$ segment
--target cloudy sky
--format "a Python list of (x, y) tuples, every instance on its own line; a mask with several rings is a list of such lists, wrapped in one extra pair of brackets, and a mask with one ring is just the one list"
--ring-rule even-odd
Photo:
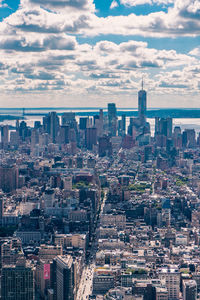
[(0, 0), (0, 107), (37, 107), (42, 106), (77, 107), (105, 107), (108, 102), (116, 102), (118, 107), (137, 107), (137, 92), (141, 85), (141, 78), (144, 78), (145, 88), (148, 93), (148, 107), (200, 107), (200, 0), (35, 0)]

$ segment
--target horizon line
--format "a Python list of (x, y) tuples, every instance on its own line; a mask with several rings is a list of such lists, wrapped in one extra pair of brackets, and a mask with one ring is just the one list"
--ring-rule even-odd
[[(76, 110), (81, 109), (79, 110), (103, 109), (109, 109), (106, 107), (1, 107), (0, 110), (49, 110), (47, 109), (51, 110), (55, 109), (60, 110), (65, 110), (63, 109), (70, 110), (74, 109)], [(179, 109), (180, 110), (200, 110), (200, 108), (194, 107), (185, 107), (187, 108), (179, 107), (150, 107), (146, 109), (149, 110), (157, 110), (155, 109), (164, 110), (171, 110), (171, 109), (175, 110)], [(132, 110), (136, 110), (139, 108), (137, 107), (116, 107), (117, 109)]]

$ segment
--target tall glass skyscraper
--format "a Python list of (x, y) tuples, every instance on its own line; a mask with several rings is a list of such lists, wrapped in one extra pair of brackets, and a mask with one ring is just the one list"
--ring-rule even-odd
[(116, 136), (117, 128), (117, 112), (115, 103), (108, 103), (108, 126), (109, 134), (112, 136)]
[(143, 80), (142, 82), (142, 90), (139, 91), (138, 96), (138, 112), (140, 123), (142, 126), (145, 125), (146, 121), (146, 102), (147, 94), (145, 90), (143, 88)]

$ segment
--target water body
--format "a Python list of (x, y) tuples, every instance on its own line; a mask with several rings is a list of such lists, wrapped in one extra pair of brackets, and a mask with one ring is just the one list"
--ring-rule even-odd
[[(151, 131), (152, 135), (154, 134), (155, 124), (155, 116), (164, 117), (173, 117), (173, 126), (180, 126), (182, 130), (187, 129), (195, 129), (196, 133), (200, 133), (200, 109), (151, 109), (147, 111), (147, 120), (151, 126)], [(0, 116), (10, 115), (18, 117), (22, 117), (24, 112), (24, 117), (26, 122), (28, 126), (33, 127), (35, 121), (42, 121), (43, 116), (47, 114), (52, 111), (56, 111), (60, 116), (65, 112), (76, 112), (77, 122), (81, 116), (92, 116), (99, 113), (99, 108), (58, 108), (50, 107), (48, 108), (25, 108), (23, 111), (23, 108), (0, 108)], [(119, 119), (122, 114), (127, 114), (127, 125), (128, 127), (130, 117), (137, 117), (137, 108), (118, 108), (118, 113)], [(15, 126), (16, 122), (15, 120), (3, 120), (5, 121), (0, 121), (0, 125), (6, 125)], [(107, 108), (103, 108), (106, 114)]]

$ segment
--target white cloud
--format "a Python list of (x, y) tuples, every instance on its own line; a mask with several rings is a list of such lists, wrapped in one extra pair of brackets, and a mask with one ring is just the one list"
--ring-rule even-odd
[(199, 56), (200, 58), (200, 47), (196, 47), (198, 48), (195, 48), (189, 52), (190, 55), (195, 56)]
[(116, 0), (113, 0), (110, 6), (110, 9), (113, 9), (119, 6)]
[[(168, 12), (161, 11), (153, 13), (146, 15), (140, 15), (130, 14), (126, 16), (110, 16), (106, 18), (99, 18), (93, 15), (88, 19), (89, 28), (82, 29), (82, 33), (89, 36), (92, 36), (104, 34), (133, 35), (141, 35), (147, 37), (164, 37), (169, 36), (173, 37), (182, 36), (198, 36), (200, 31), (200, 12), (197, 5), (192, 5), (193, 9), (191, 10), (191, 1), (190, 3), (186, 0), (175, 0), (174, 7), (168, 8)], [(195, 3), (194, 0), (192, 2)]]
[[(167, 12), (162, 11), (145, 15), (112, 16), (101, 18), (96, 15), (92, 1), (86, 0), (35, 0), (22, 0), (20, 8), (14, 13), (0, 23), (0, 70), (1, 76), (0, 89), (3, 94), (13, 92), (18, 94), (36, 93), (52, 97), (58, 98), (64, 95), (71, 99), (76, 95), (76, 99), (83, 101), (84, 97), (98, 100), (97, 98), (110, 101), (110, 97), (114, 96), (116, 100), (132, 98), (132, 93), (139, 88), (141, 76), (144, 74), (147, 89), (154, 95), (175, 94), (186, 95), (198, 90), (198, 82), (200, 81), (199, 68), (200, 63), (199, 59), (200, 53), (199, 47), (194, 49), (187, 55), (179, 53), (174, 50), (159, 50), (149, 47), (146, 42), (131, 39), (127, 42), (117, 43), (106, 40), (101, 36), (100, 41), (95, 44), (91, 43), (79, 44), (76, 37), (89, 37), (108, 34), (126, 36), (137, 35), (157, 37), (173, 36), (172, 37), (185, 35), (192, 36), (199, 35), (200, 30), (199, 7), (199, 1), (192, 0), (174, 0), (174, 6), (169, 8)], [(173, 1), (158, 0), (157, 3), (169, 4)], [(135, 0), (138, 4), (143, 0)], [(131, 0), (127, 0), (131, 5)]]
[(47, 10), (51, 10), (55, 12), (63, 12), (70, 13), (68, 12), (88, 11), (94, 11), (95, 9), (95, 7), (92, 0), (45, 0), (21, 0), (21, 6), (25, 8), (28, 6), (29, 7), (42, 7), (46, 9)]
[(0, 0), (0, 8), (4, 7), (8, 7), (9, 6), (5, 3), (3, 2), (6, 0)]
[(134, 7), (135, 6), (147, 4), (152, 5), (158, 5), (162, 4), (167, 5), (175, 2), (173, 1), (175, 0), (120, 0), (120, 2), (121, 4), (126, 6), (130, 6)]
[[(126, 16), (110, 16), (103, 18), (96, 16), (94, 12), (94, 7), (90, 0), (79, 0), (61, 1), (60, 8), (61, 4), (65, 5), (66, 9), (60, 10), (57, 13), (44, 9), (42, 5), (42, 0), (22, 0), (21, 9), (7, 18), (4, 22), (8, 27), (30, 32), (56, 33), (63, 32), (73, 34), (80, 34), (84, 36), (92, 36), (113, 34), (114, 35), (139, 35), (153, 37), (163, 37), (170, 36), (174, 37), (181, 36), (197, 36), (200, 31), (200, 18), (199, 1), (193, 0), (173, 0), (174, 6), (169, 8), (167, 12), (161, 11), (145, 15), (140, 15), (130, 14)], [(60, 3), (59, 1), (48, 0), (45, 4), (54, 6), (57, 10), (56, 2)], [(137, 0), (132, 3), (138, 3), (145, 0)], [(77, 3), (83, 3), (79, 10)], [(160, 2), (172, 1), (170, 0), (157, 0)], [(131, 0), (122, 0), (125, 1), (133, 1)], [(87, 9), (82, 8), (87, 7)]]

